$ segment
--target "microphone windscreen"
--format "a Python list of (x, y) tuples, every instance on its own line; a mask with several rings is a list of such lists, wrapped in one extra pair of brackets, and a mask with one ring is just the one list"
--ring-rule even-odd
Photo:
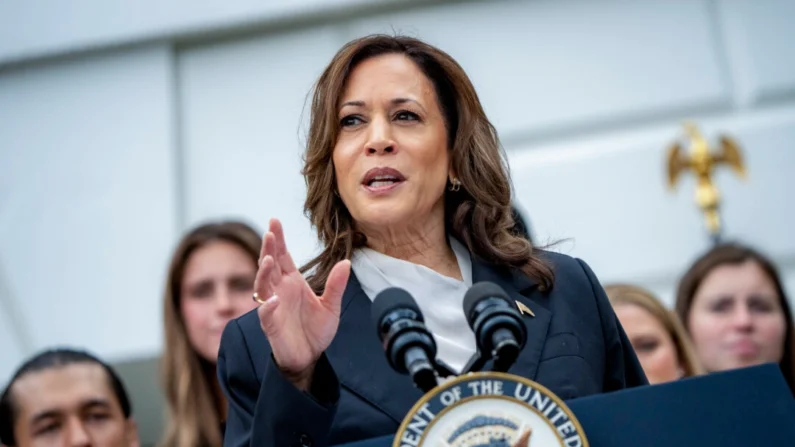
[(483, 299), (492, 297), (504, 299), (510, 304), (510, 300), (507, 294), (501, 287), (494, 283), (484, 281), (475, 284), (466, 292), (463, 304), (464, 311), (467, 321), (471, 321), (473, 316), (471, 314), (475, 305)]
[(420, 321), (423, 321), (422, 314), (416, 302), (413, 298), (406, 290), (396, 287), (392, 287), (383, 290), (376, 296), (371, 307), (371, 315), (372, 321), (379, 325), (383, 317), (390, 312), (397, 309), (410, 309), (414, 311), (419, 315)]

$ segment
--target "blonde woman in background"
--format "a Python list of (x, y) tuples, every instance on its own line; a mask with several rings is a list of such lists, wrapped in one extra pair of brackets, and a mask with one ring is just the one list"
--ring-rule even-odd
[(648, 379), (651, 384), (662, 383), (677, 380), (681, 378), (703, 374), (703, 369), (699, 362), (691, 341), (677, 315), (668, 309), (650, 292), (640, 287), (624, 284), (615, 284), (604, 287), (609, 299), (632, 345)]
[(216, 365), (221, 335), (228, 321), (254, 309), (257, 304), (251, 300), (262, 238), (254, 229), (240, 222), (230, 221), (204, 224), (195, 228), (184, 236), (173, 254), (169, 269), (164, 298), (165, 349), (162, 368), (162, 380), (168, 407), (168, 421), (162, 445), (169, 447), (220, 447), (222, 443), (226, 410), (226, 402), (217, 380)]

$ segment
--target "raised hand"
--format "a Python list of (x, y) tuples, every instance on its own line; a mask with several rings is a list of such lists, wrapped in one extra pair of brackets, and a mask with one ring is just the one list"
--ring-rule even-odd
[(263, 241), (260, 257), (260, 264), (254, 287), (257, 298), (265, 301), (258, 310), (260, 325), (267, 337), (277, 364), (286, 376), (300, 389), (308, 390), (316, 362), (332, 341), (338, 328), (342, 296), (350, 274), (350, 261), (342, 260), (333, 267), (327, 280), (323, 296), (316, 295), (297, 268), (286, 247), (282, 225), (277, 219), (272, 219)]

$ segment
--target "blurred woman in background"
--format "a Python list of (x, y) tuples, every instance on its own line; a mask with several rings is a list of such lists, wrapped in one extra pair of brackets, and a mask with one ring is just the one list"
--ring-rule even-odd
[(677, 293), (676, 310), (692, 338), (697, 353), (702, 363), (709, 372), (726, 370), (772, 362), (778, 363), (791, 389), (795, 390), (795, 363), (792, 314), (778, 272), (770, 260), (752, 248), (734, 243), (716, 246), (697, 259), (682, 278)]
[(651, 292), (640, 287), (624, 284), (614, 284), (604, 287), (609, 299), (632, 345), (648, 379), (651, 384), (662, 383), (702, 374), (704, 371), (696, 355), (691, 341), (677, 315), (668, 310)]
[(226, 418), (226, 402), (217, 382), (216, 365), (221, 335), (227, 322), (255, 308), (257, 303), (251, 300), (260, 247), (262, 243), (261, 237), (255, 230), (243, 223), (230, 221), (200, 225), (186, 234), (178, 245), (171, 259), (164, 297), (165, 350), (163, 360), (162, 379), (168, 406), (168, 419), (163, 445), (170, 447), (221, 447), (223, 437), (223, 422)]

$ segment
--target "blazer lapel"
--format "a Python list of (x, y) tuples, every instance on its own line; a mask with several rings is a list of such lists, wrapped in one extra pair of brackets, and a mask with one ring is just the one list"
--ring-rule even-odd
[[(371, 319), (371, 300), (363, 291), (352, 271), (343, 297), (341, 318), (337, 334), (326, 353), (337, 374), (342, 386), (382, 411), (400, 424), (408, 411), (424, 394), (414, 386), (409, 376), (397, 373), (390, 366)], [(527, 343), (509, 372), (534, 380), (551, 318), (551, 312), (543, 305), (533, 282), (523, 275), (473, 259), (472, 264), (472, 282), (489, 281), (502, 287), (510, 297), (514, 306), (517, 300), (528, 307), (536, 316), (522, 315), (527, 331)]]
[(338, 331), (326, 354), (335, 370), (342, 385), (388, 415), (400, 424), (405, 415), (423, 394), (413, 383), (409, 375), (402, 375), (394, 371), (389, 364), (375, 328), (371, 321), (371, 300), (364, 292), (352, 271), (343, 296), (342, 309)]
[(540, 297), (540, 292), (535, 288), (536, 284), (522, 273), (499, 267), (472, 258), (473, 283), (484, 281), (492, 282), (502, 287), (509, 296), (513, 306), (518, 307), (517, 302), (521, 303), (531, 310), (535, 315), (521, 314), (527, 331), (527, 340), (524, 348), (508, 372), (534, 380), (537, 374), (538, 366), (544, 346), (551, 318), (551, 312), (540, 303), (544, 300)]

